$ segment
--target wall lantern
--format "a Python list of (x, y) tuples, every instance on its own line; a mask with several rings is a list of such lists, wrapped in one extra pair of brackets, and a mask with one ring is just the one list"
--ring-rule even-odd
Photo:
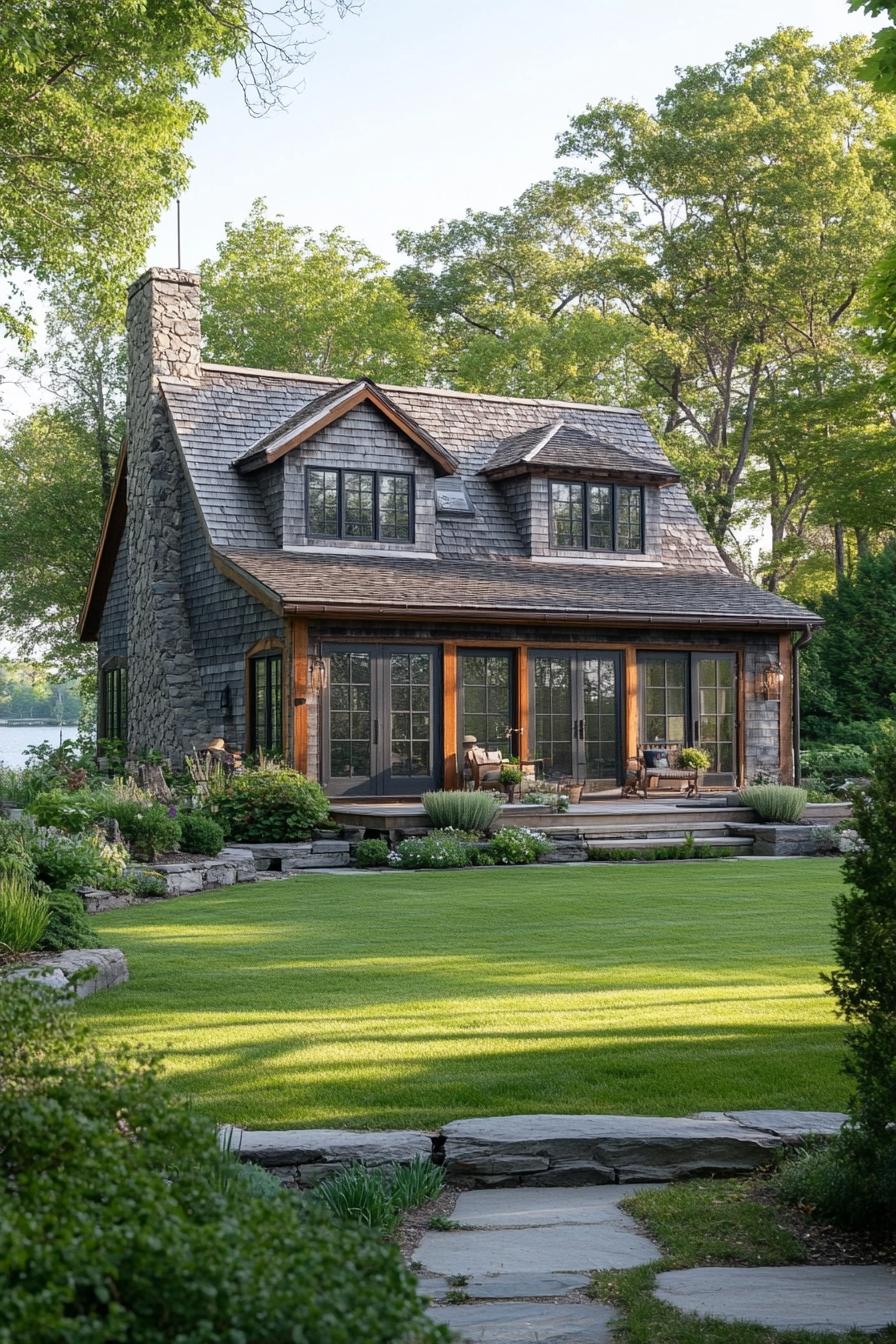
[(770, 701), (780, 701), (784, 680), (784, 669), (779, 661), (767, 663), (762, 674), (762, 693), (765, 700)]
[(219, 704), (221, 713), (224, 718), (229, 717), (232, 711), (232, 694), (229, 684), (225, 684), (220, 694)]
[(319, 692), (323, 690), (327, 681), (327, 662), (319, 650), (308, 657), (307, 678), (307, 683), (309, 690)]

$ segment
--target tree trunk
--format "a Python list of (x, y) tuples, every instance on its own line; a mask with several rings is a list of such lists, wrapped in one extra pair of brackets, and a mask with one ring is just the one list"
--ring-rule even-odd
[(835, 523), (833, 528), (834, 542), (835, 573), (838, 580), (842, 579), (846, 573), (845, 556), (844, 534), (843, 525), (839, 523)]

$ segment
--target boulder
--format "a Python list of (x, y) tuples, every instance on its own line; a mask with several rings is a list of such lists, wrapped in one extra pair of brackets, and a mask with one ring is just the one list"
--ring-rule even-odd
[(73, 989), (77, 998), (86, 997), (100, 990), (111, 988), (128, 980), (128, 969), (126, 959), (122, 951), (116, 948), (76, 949), (46, 956), (4, 973), (7, 979), (31, 979), (59, 990)]

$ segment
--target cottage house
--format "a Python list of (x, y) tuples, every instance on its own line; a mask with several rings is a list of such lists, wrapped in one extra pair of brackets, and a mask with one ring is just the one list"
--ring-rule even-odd
[(413, 796), (433, 787), (457, 785), (464, 737), (541, 762), (546, 775), (584, 781), (594, 791), (618, 787), (626, 758), (651, 741), (699, 744), (712, 759), (708, 778), (724, 786), (762, 774), (791, 782), (795, 764), (795, 648), (818, 619), (812, 613), (729, 574), (673, 468), (637, 413), (628, 409), (462, 393), (212, 365), (201, 362), (198, 276), (180, 270), (152, 269), (129, 290), (127, 437), (81, 619), (81, 637), (98, 643), (100, 736), (126, 739), (132, 751), (155, 749), (175, 758), (219, 735), (240, 749), (279, 753), (338, 797)]

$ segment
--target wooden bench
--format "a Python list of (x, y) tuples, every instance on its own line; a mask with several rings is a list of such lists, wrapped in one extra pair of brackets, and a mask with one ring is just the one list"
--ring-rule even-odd
[(678, 762), (682, 747), (680, 743), (652, 742), (638, 745), (638, 755), (627, 762), (623, 794), (629, 796), (641, 795), (645, 800), (649, 793), (655, 793), (667, 788), (691, 797), (699, 796), (703, 771), (696, 767), (683, 766)]

